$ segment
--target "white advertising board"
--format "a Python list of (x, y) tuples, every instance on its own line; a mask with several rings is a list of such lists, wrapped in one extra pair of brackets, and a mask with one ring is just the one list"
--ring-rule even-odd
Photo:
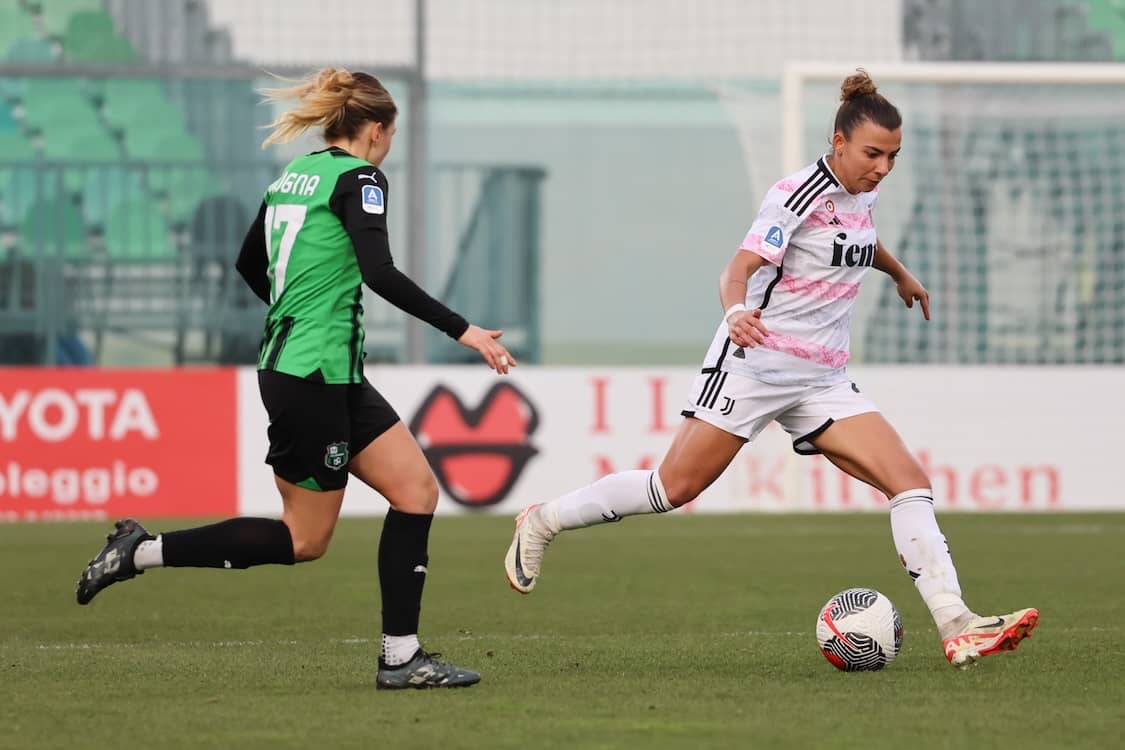
[[(513, 514), (526, 505), (548, 499), (590, 482), (610, 471), (656, 466), (672, 440), (694, 371), (688, 368), (523, 368), (502, 379), (482, 367), (370, 367), (368, 377), (412, 428), (435, 468), (442, 494), (438, 512), (459, 513), (488, 511)], [(1125, 421), (1125, 368), (990, 368), (854, 367), (852, 377), (898, 430), (929, 473), (940, 509), (960, 511), (1036, 511), (1125, 510), (1125, 498), (1115, 474), (1120, 427)], [(823, 458), (796, 455), (782, 429), (774, 425), (744, 449), (723, 476), (685, 511), (690, 512), (737, 512), (872, 511), (885, 509), (886, 501), (872, 489), (843, 475)], [(258, 396), (256, 374), (250, 369), (239, 372), (239, 506), (241, 514), (277, 515), (280, 504), (269, 467), (265, 465), (267, 417)], [(383, 514), (387, 505), (377, 494), (352, 479), (342, 512), (351, 515)]]

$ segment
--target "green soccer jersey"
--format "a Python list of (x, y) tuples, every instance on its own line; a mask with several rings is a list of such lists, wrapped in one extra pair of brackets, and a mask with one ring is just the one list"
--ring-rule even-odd
[(363, 277), (350, 231), (362, 230), (386, 233), (387, 179), (378, 168), (341, 150), (333, 148), (295, 158), (267, 190), (263, 202), (266, 253), (268, 257), (269, 305), (258, 368), (331, 383), (360, 383), (364, 341), (362, 294)]

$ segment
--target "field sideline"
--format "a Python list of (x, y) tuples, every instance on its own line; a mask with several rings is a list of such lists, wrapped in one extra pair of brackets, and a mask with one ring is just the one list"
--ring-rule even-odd
[[(501, 563), (512, 529), (509, 517), (438, 518), (434, 527), (422, 630), (426, 646), (484, 674), (481, 685), (464, 690), (377, 694), (372, 685), (379, 633), (376, 563), (379, 519), (343, 520), (326, 559), (305, 566), (234, 571), (158, 570), (105, 591), (86, 609), (74, 604), (73, 587), (84, 562), (97, 550), (110, 524), (0, 525), (0, 562), (6, 577), (0, 619), (0, 748), (392, 748), (396, 747), (485, 748), (1101, 748), (1117, 746), (1125, 729), (1125, 648), (1122, 644), (1125, 515), (945, 515), (942, 519), (968, 602), (983, 615), (1036, 605), (1043, 615), (1039, 629), (1016, 653), (988, 658), (975, 669), (959, 673), (946, 663), (930, 617), (895, 559), (887, 517), (875, 515), (707, 516), (643, 518), (563, 536), (550, 550), (538, 590), (524, 598), (507, 588)], [(813, 633), (814, 617), (828, 596), (851, 585), (878, 588), (898, 606), (907, 628), (903, 652), (888, 671), (868, 674), (839, 674), (817, 653)], [(188, 525), (144, 521), (152, 531)]]

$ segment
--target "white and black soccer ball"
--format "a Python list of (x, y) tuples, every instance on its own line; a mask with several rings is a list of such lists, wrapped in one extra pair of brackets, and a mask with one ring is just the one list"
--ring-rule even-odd
[(842, 591), (829, 599), (818, 615), (816, 626), (817, 640), (822, 653), (829, 662), (842, 671), (873, 671), (883, 669), (895, 659), (901, 647), (903, 636), (902, 620), (893, 603), (884, 595), (872, 589), (854, 588)]

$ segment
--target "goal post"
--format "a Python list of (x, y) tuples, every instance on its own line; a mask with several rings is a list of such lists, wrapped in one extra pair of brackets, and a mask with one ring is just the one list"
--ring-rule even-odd
[(967, 63), (963, 62), (935, 63), (922, 62), (878, 63), (874, 66), (858, 64), (814, 62), (794, 62), (786, 65), (782, 74), (781, 109), (781, 124), (783, 163), (787, 173), (798, 170), (805, 162), (800, 135), (804, 119), (803, 92), (809, 83), (825, 83), (838, 86), (849, 75), (861, 67), (868, 72), (876, 83), (968, 85), (1023, 86), (1121, 86), (1121, 94), (1125, 95), (1125, 64), (1109, 63)]

